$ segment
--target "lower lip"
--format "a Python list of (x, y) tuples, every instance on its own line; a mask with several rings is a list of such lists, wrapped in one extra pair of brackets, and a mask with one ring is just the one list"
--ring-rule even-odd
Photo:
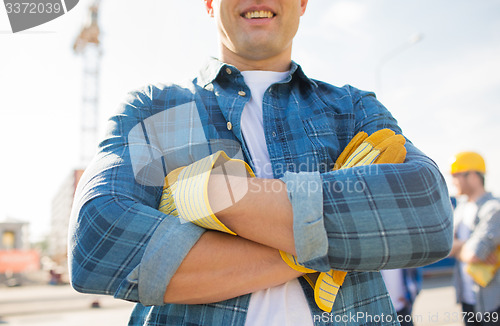
[(270, 22), (274, 19), (274, 17), (270, 18), (267, 18), (251, 19), (243, 17), (242, 17), (244, 20), (246, 22), (253, 25), (259, 25), (266, 24)]

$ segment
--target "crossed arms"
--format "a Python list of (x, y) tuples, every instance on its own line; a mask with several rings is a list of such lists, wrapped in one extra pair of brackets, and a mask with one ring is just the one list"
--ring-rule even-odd
[(475, 228), (470, 237), (467, 241), (463, 241), (456, 239), (454, 240), (452, 249), (450, 255), (455, 257), (465, 263), (485, 263), (493, 265), (497, 264), (497, 256), (495, 250), (500, 243), (500, 202), (490, 199), (487, 203), (482, 206), (479, 212), (480, 219), (479, 223)]
[[(72, 283), (75, 289), (84, 292), (110, 294), (127, 300), (138, 301), (145, 305), (159, 305), (165, 302), (186, 303), (207, 303), (234, 297), (283, 283), (301, 275), (281, 261), (277, 248), (297, 255), (299, 261), (308, 267), (320, 271), (327, 271), (331, 269), (366, 271), (424, 265), (446, 256), (450, 250), (452, 239), (451, 209), (445, 184), (435, 164), (408, 142), (406, 164), (382, 165), (371, 171), (361, 168), (323, 173), (288, 173), (280, 180), (254, 180), (258, 182), (279, 184), (275, 192), (251, 192), (242, 201), (217, 215), (227, 226), (240, 236), (233, 236), (213, 231), (207, 231), (189, 223), (181, 224), (177, 218), (163, 214), (157, 210), (161, 188), (140, 185), (134, 180), (127, 146), (122, 136), (125, 115), (132, 125), (140, 121), (139, 115), (124, 112), (111, 120), (116, 124), (102, 148), (95, 165), (90, 168), (83, 180), (75, 204), (70, 242), (70, 254)], [(359, 128), (370, 133), (380, 128), (380, 121), (359, 123)], [(315, 186), (314, 191), (296, 186), (302, 182)], [(399, 131), (397, 125), (389, 120), (383, 126)], [(348, 191), (349, 186), (361, 185), (358, 190)]]

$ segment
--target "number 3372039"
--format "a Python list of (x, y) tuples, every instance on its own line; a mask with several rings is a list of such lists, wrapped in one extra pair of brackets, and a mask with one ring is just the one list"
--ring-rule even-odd
[(20, 3), (18, 2), (14, 3), (6, 2), (5, 5), (8, 14), (14, 13), (15, 14), (37, 14), (42, 13), (49, 14), (56, 13), (56, 14), (60, 13), (63, 9), (60, 3), (32, 3), (26, 2)]

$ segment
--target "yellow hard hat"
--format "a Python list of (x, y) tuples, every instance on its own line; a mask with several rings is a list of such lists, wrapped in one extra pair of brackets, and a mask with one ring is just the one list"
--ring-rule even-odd
[(453, 174), (470, 171), (476, 171), (485, 174), (486, 170), (485, 162), (482, 156), (477, 153), (473, 152), (460, 152), (454, 156), (451, 165), (451, 174)]

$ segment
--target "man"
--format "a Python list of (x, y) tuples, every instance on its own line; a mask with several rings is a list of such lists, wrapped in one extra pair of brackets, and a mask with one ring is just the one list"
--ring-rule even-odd
[[(314, 325), (344, 324), (349, 325), (397, 325), (395, 314), (380, 274), (379, 269), (412, 267), (433, 262), (447, 255), (452, 243), (451, 211), (446, 186), (436, 165), (410, 143), (406, 144), (407, 155), (405, 164), (381, 164), (375, 169), (359, 168), (331, 171), (338, 156), (360, 130), (370, 134), (384, 127), (402, 133), (396, 121), (373, 95), (348, 86), (339, 88), (308, 78), (291, 57), (292, 42), (308, 0), (243, 1), (239, 0), (205, 0), (206, 10), (216, 20), (220, 41), (220, 60), (212, 59), (191, 83), (167, 86), (151, 86), (130, 95), (117, 114), (110, 119), (110, 127), (97, 156), (80, 183), (74, 206), (69, 248), (72, 282), (77, 291), (109, 294), (119, 298), (138, 302), (130, 320), (130, 325)], [(211, 178), (207, 186), (208, 198), (219, 220), (238, 236), (207, 230), (157, 211), (165, 176), (180, 167), (192, 164), (220, 150), (245, 160), (258, 175), (250, 182), (241, 177), (242, 192), (225, 196), (218, 192), (225, 187), (225, 178)], [(314, 293), (298, 272), (288, 266), (281, 258), (279, 250), (296, 255), (299, 263), (322, 273), (333, 269), (349, 271), (330, 314), (324, 314), (314, 303)], [(237, 204), (227, 206), (223, 201), (234, 195)]]
[(500, 325), (500, 273), (496, 272), (491, 280), (485, 284), (480, 285), (482, 279), (474, 279), (474, 274), (471, 275), (470, 266), (476, 264), (496, 265), (498, 262), (496, 249), (500, 242), (500, 201), (485, 190), (485, 181), (486, 165), (482, 156), (474, 152), (463, 152), (456, 154), (451, 165), (451, 172), (458, 195), (466, 196), (466, 201), (461, 202), (457, 207), (455, 213), (455, 238), (451, 255), (457, 259), (454, 272), (457, 301), (462, 304), (465, 325)]

